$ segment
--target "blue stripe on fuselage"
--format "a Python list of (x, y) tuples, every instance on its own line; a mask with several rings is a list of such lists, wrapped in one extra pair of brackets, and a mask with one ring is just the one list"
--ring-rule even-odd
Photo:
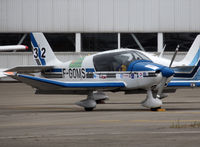
[(188, 82), (185, 81), (181, 82), (172, 82), (168, 83), (167, 87), (193, 87), (191, 86), (195, 84), (195, 87), (200, 87), (200, 82), (199, 81), (197, 82), (192, 81), (194, 82)]
[(52, 68), (54, 69), (49, 69), (44, 72), (63, 72), (63, 70), (58, 68)]
[(86, 72), (95, 72), (94, 68), (86, 68)]

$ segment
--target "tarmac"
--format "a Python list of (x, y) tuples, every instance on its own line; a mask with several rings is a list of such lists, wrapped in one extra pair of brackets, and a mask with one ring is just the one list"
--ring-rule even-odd
[(141, 106), (140, 102), (144, 100), (146, 95), (142, 94), (138, 95), (125, 95), (122, 93), (105, 93), (109, 96), (109, 100), (104, 104), (100, 104), (91, 112), (85, 112), (83, 108), (75, 105), (76, 102), (86, 98), (84, 95), (35, 95), (32, 88), (21, 83), (0, 83), (0, 147), (16, 146), (25, 147), (39, 146), (52, 147), (69, 147), (87, 147), (103, 147), (107, 146), (111, 147), (132, 146), (143, 147), (147, 146), (158, 147), (156, 146), (163, 147), (167, 146), (174, 147), (199, 146), (200, 142), (200, 89), (180, 89), (174, 94), (170, 94), (168, 98), (163, 99), (163, 108), (167, 110), (164, 112), (153, 112), (148, 109)]

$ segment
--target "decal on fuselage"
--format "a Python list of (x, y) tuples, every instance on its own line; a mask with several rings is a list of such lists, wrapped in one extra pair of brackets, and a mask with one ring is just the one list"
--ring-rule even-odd
[(70, 68), (66, 69), (63, 69), (63, 74), (64, 76), (69, 78), (72, 79), (102, 79), (112, 78), (121, 79), (142, 79), (146, 77), (153, 77), (156, 76), (151, 74), (151, 73), (146, 72), (142, 72), (126, 73), (101, 73), (89, 72), (86, 71), (90, 71), (84, 68)]
[(148, 73), (146, 72), (136, 72), (131, 74), (131, 79), (143, 79), (144, 77), (148, 77)]
[(46, 60), (45, 62), (46, 54), (46, 49), (43, 47), (42, 47), (41, 51), (39, 47), (35, 47), (33, 50), (33, 56), (35, 60), (38, 65), (46, 65)]
[(84, 68), (71, 68), (67, 69), (63, 69), (63, 74), (68, 76), (69, 78), (73, 79), (82, 78), (80, 79), (85, 78), (86, 78), (86, 73)]
[(85, 59), (83, 58), (79, 58), (79, 59), (71, 61), (71, 64), (70, 62), (69, 68), (81, 68), (83, 60)]
[(134, 79), (142, 79), (146, 77), (155, 77), (153, 76), (147, 72), (135, 72), (130, 74), (124, 73), (116, 74), (116, 78), (118, 79), (122, 79), (126, 78), (127, 80), (127, 78)]

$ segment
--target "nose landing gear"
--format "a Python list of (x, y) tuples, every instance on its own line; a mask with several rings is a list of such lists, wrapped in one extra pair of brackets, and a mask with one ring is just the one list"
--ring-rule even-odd
[(162, 105), (162, 101), (158, 98), (157, 97), (155, 98), (153, 97), (152, 92), (149, 88), (147, 91), (147, 95), (146, 99), (142, 102), (142, 106), (149, 108), (151, 108), (153, 110), (160, 109)]

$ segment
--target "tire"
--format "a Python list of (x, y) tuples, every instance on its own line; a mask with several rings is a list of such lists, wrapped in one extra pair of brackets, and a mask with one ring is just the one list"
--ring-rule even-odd
[(86, 112), (87, 111), (93, 111), (94, 108), (84, 108)]
[(151, 111), (158, 111), (156, 110), (161, 109), (161, 107), (157, 107), (155, 108), (151, 108)]
[(105, 101), (103, 100), (96, 100), (96, 103), (99, 104), (105, 104)]

